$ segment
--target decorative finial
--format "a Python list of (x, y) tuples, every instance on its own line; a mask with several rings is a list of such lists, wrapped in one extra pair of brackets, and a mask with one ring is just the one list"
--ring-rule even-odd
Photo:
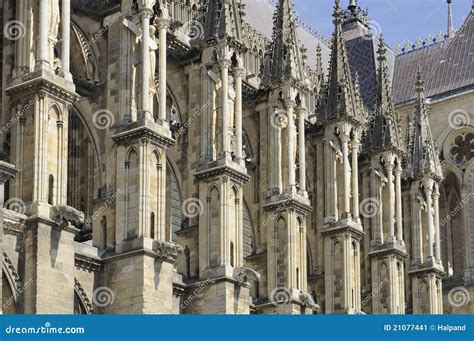
[(340, 0), (335, 0), (335, 3), (333, 15), (334, 19), (333, 22), (336, 26), (337, 25), (342, 23), (342, 11), (340, 5)]
[(384, 39), (382, 33), (380, 36), (378, 48), (378, 60), (381, 61), (385, 61), (386, 59), (386, 50), (387, 52), (386, 46), (384, 42)]
[(355, 12), (354, 11), (357, 7), (357, 0), (350, 0), (350, 4), (349, 4), (348, 8), (351, 12)]
[(416, 79), (416, 89), (419, 94), (423, 93), (424, 91), (424, 82), (422, 76), (422, 72), (421, 65), (418, 65)]
[[(452, 21), (452, 0), (447, 0), (448, 8), (448, 21), (447, 36), (449, 39), (452, 38), (452, 37), (454, 33)], [(473, 6), (474, 4), (474, 0), (473, 1)]]

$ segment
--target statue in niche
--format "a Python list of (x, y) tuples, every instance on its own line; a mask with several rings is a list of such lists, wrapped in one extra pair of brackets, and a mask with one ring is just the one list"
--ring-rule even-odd
[(58, 40), (59, 27), (60, 21), (60, 15), (59, 0), (48, 0), (49, 18), (49, 24), (48, 45), (48, 49), (49, 55), (48, 53), (50, 63), (53, 65), (55, 60), (54, 51), (55, 46)]
[(123, 25), (129, 29), (131, 33), (130, 38), (130, 49), (127, 51), (123, 51), (123, 53), (127, 53), (130, 59), (129, 60), (131, 72), (130, 83), (130, 104), (132, 113), (137, 111), (139, 106), (138, 98), (139, 90), (139, 83), (141, 59), (141, 53), (140, 49), (139, 44), (141, 37), (142, 32), (140, 26), (140, 19), (138, 15), (128, 17), (123, 20)]
[(156, 72), (156, 61), (157, 63), (156, 53), (158, 46), (156, 39), (156, 28), (154, 25), (150, 25), (149, 35), (150, 35), (149, 45), (150, 63), (150, 81), (149, 79), (150, 85), (150, 90), (151, 94), (150, 95), (152, 99), (155, 94), (156, 94), (157, 90), (157, 83), (155, 82)]
[(236, 92), (234, 86), (234, 78), (233, 76), (229, 76), (228, 85), (229, 83), (228, 94), (228, 102), (227, 100), (229, 116), (228, 121), (228, 135), (231, 147), (231, 149), (235, 149), (236, 145), (236, 132), (234, 128), (235, 122), (235, 114), (234, 105), (230, 105), (235, 103), (236, 97)]
[(217, 157), (217, 152), (218, 154), (220, 140), (219, 137), (221, 133), (221, 129), (218, 121), (217, 113), (220, 107), (219, 95), (219, 91), (221, 88), (222, 82), (219, 73), (215, 64), (208, 64), (207, 67), (207, 74), (209, 78), (209, 88), (211, 105), (210, 109), (212, 110), (211, 121), (211, 137), (210, 135), (211, 154), (213, 159)]

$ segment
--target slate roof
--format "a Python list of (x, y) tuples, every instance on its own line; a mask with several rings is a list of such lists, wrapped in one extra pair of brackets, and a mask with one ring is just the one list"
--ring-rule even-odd
[[(350, 65), (351, 73), (354, 79), (357, 71), (359, 80), (362, 99), (366, 108), (373, 110), (376, 103), (377, 79), (377, 75), (378, 61), (376, 57), (378, 46), (380, 42), (379, 38), (375, 35), (370, 33), (367, 27), (364, 26), (363, 20), (356, 21), (350, 17), (343, 25), (344, 33), (344, 38), (346, 41), (346, 47)], [(395, 53), (385, 44), (387, 51), (385, 55), (386, 59), (385, 62), (388, 68), (389, 79), (392, 83), (393, 77), (393, 72), (395, 61)], [(348, 16), (348, 10), (345, 15)]]
[[(275, 11), (275, 7), (271, 3), (266, 0), (241, 0), (246, 5), (245, 9), (246, 15), (244, 19), (249, 25), (269, 39), (271, 39), (273, 31), (273, 15)], [(323, 70), (326, 71), (329, 64), (330, 47), (328, 45), (323, 39), (317, 37), (312, 33), (299, 26), (297, 28), (297, 34), (300, 41), (300, 46), (304, 46), (307, 50), (307, 63), (312, 70), (316, 70), (316, 52), (318, 44), (321, 44), (322, 54)]]
[(453, 38), (445, 42), (440, 43), (423, 48), (398, 56), (396, 60), (394, 80), (394, 95), (396, 104), (400, 104), (411, 101), (416, 98), (415, 78), (418, 65), (421, 66), (423, 79), (426, 79), (426, 97), (441, 97), (465, 89), (474, 88), (474, 8)]

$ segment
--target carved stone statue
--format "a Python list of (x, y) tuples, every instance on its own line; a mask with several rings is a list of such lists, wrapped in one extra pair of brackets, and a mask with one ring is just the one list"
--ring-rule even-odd
[(152, 94), (156, 92), (156, 85), (155, 81), (156, 71), (156, 52), (158, 48), (158, 46), (156, 40), (156, 29), (154, 25), (150, 25), (150, 29), (149, 33), (150, 37), (150, 44), (149, 48), (150, 58), (150, 88), (152, 88), (153, 89)]
[(54, 62), (54, 49), (56, 44), (58, 40), (58, 36), (60, 20), (60, 15), (59, 0), (49, 0), (49, 7), (48, 5), (50, 15), (49, 20), (49, 29), (48, 42), (49, 60), (52, 65)]

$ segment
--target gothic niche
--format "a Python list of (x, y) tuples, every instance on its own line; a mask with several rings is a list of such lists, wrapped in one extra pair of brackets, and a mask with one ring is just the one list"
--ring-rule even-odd
[[(93, 204), (94, 194), (97, 193), (99, 184), (96, 153), (89, 133), (82, 121), (78, 113), (72, 108), (69, 115), (68, 148), (68, 171), (67, 194), (67, 205), (83, 212), (87, 222), (89, 217), (93, 214)], [(80, 237), (81, 241), (91, 239), (92, 226), (86, 223)]]

